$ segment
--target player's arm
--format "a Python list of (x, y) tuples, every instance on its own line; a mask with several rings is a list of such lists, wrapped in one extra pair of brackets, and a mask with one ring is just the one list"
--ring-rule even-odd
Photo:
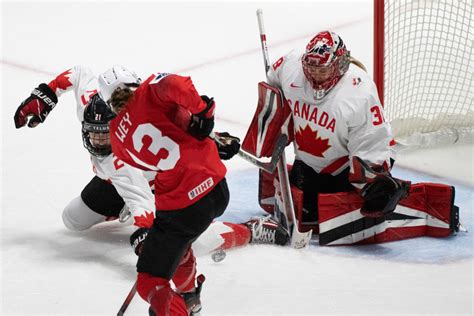
[(161, 80), (159, 84), (156, 88), (160, 99), (170, 104), (175, 104), (190, 112), (190, 119), (188, 127), (188, 132), (199, 139), (203, 139), (210, 134), (214, 126), (214, 121), (215, 103), (213, 98), (205, 95), (199, 95), (190, 77), (187, 77), (171, 74)]
[(120, 221), (124, 220), (122, 217), (124, 211), (127, 212), (133, 221), (133, 225), (137, 228), (130, 237), (130, 243), (135, 253), (139, 255), (141, 248), (150, 228), (153, 224), (155, 207), (154, 202), (154, 196), (150, 188), (148, 181), (141, 170), (133, 167), (120, 160), (112, 154), (102, 160), (92, 158), (96, 174), (103, 179), (108, 179), (112, 184), (125, 202), (125, 206), (120, 215)]
[(142, 171), (127, 164), (120, 160), (112, 154), (102, 160), (93, 159), (93, 162), (96, 167), (96, 172), (99, 177), (109, 179), (125, 202), (130, 212), (133, 219), (133, 224), (138, 227), (143, 227), (147, 228), (151, 227), (154, 217), (154, 212), (155, 208), (154, 201), (154, 196), (151, 191), (150, 186)]
[(349, 180), (359, 192), (364, 201), (364, 205), (361, 210), (362, 215), (373, 217), (378, 217), (391, 212), (395, 209), (396, 205), (400, 199), (406, 196), (409, 187), (409, 183), (392, 177), (390, 173), (391, 166), (395, 157), (395, 153), (393, 148), (394, 142), (389, 124), (385, 120), (383, 114), (383, 109), (379, 102), (374, 98), (369, 98), (365, 103), (363, 107), (364, 111), (359, 111), (353, 115), (355, 124), (349, 127), (348, 147), (349, 151), (351, 163)]
[(269, 68), (267, 72), (267, 81), (270, 85), (278, 88), (281, 89), (281, 82), (280, 78), (283, 66), (285, 62), (286, 61), (285, 56), (282, 56), (273, 63)]
[(58, 102), (58, 98), (64, 93), (71, 90), (75, 90), (76, 100), (81, 107), (86, 104), (88, 99), (95, 91), (89, 91), (89, 95), (85, 95), (85, 88), (91, 80), (95, 80), (95, 78), (89, 69), (80, 66), (76, 66), (56, 76), (49, 84), (42, 83), (32, 91), (29, 97), (24, 100), (17, 109), (14, 118), (16, 128), (20, 128), (28, 124), (28, 127), (36, 127), (39, 123), (43, 123), (49, 114), (54, 108)]
[(296, 64), (301, 65), (300, 58), (301, 57), (300, 53), (295, 50), (293, 50), (285, 55), (277, 59), (272, 63), (267, 71), (267, 82), (271, 85), (280, 89), (282, 89), (282, 83), (286, 77), (286, 76), (292, 69), (295, 60), (300, 61)]

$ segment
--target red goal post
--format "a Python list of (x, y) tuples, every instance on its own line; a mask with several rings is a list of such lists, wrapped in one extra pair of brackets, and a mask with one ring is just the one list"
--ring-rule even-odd
[(395, 138), (403, 143), (424, 146), (457, 141), (461, 137), (471, 138), (474, 123), (473, 96), (473, 0), (374, 0), (374, 79), (377, 85), (387, 118), (391, 123)]

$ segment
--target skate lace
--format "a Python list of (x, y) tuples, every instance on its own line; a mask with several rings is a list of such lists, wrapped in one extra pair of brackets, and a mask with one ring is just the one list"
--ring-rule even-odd
[(259, 218), (256, 223), (253, 224), (253, 234), (254, 232), (253, 240), (256, 241), (264, 243), (275, 243), (275, 241), (276, 229), (272, 228), (265, 227), (264, 225), (271, 219), (271, 215), (270, 215), (263, 218)]

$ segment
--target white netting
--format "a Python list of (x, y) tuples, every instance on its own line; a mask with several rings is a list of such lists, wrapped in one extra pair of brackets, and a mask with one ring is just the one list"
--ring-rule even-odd
[[(472, 128), (474, 124), (473, 101), (473, 32), (472, 28), (473, 10), (473, 0), (385, 0), (384, 34), (385, 38), (384, 63), (384, 103), (387, 117), (391, 123), (396, 139), (401, 140), (411, 135), (411, 141), (418, 141), (425, 135), (436, 132), (438, 138), (443, 135), (454, 141), (465, 135), (472, 135)], [(432, 142), (425, 140), (421, 142)]]

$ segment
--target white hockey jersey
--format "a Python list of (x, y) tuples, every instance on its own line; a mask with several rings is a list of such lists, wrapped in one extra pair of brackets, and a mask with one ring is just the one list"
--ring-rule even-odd
[(314, 90), (304, 76), (301, 61), (301, 55), (293, 51), (279, 59), (270, 67), (268, 74), (268, 80), (270, 84), (281, 89), (291, 109), (294, 123), (294, 146), (296, 158), (313, 168), (316, 172), (337, 175), (349, 166), (352, 157), (357, 156), (370, 164), (381, 165), (390, 168), (390, 158), (395, 159), (394, 142), (390, 126), (384, 119), (383, 110), (374, 82), (364, 71), (353, 65), (349, 69), (336, 85), (324, 98), (317, 100), (314, 96)]
[[(126, 164), (112, 154), (102, 159), (91, 155), (91, 161), (93, 166), (93, 170), (98, 177), (112, 183), (121, 197), (124, 199), (126, 205), (132, 213), (132, 217), (135, 219), (134, 224), (138, 226), (147, 226), (153, 220), (155, 208), (154, 201), (154, 197), (150, 188), (155, 177), (155, 172), (145, 172), (130, 166)], [(49, 85), (59, 98), (63, 93), (70, 91), (74, 92), (76, 100), (76, 112), (78, 120), (82, 123), (83, 119), (84, 108), (91, 96), (98, 92), (98, 85), (97, 78), (90, 69), (80, 66), (76, 66), (61, 74), (49, 83)]]

